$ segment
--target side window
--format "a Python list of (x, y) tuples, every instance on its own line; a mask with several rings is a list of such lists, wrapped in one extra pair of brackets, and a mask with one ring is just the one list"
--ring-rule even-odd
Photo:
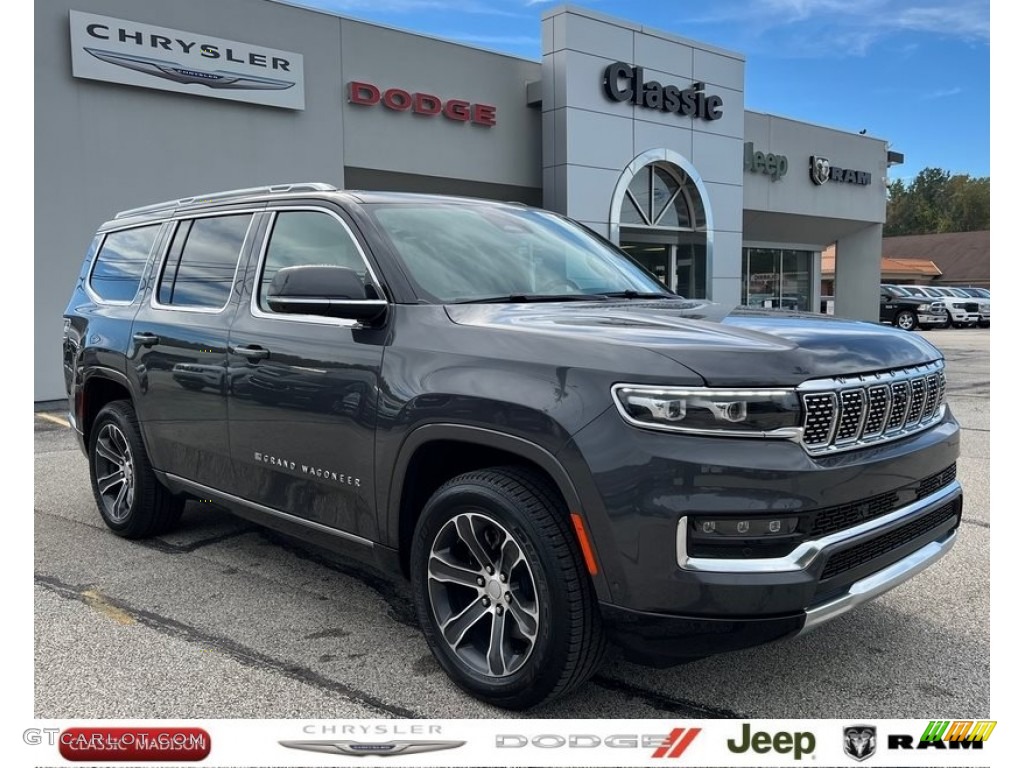
[(301, 266), (339, 266), (355, 270), (365, 282), (369, 279), (366, 265), (351, 234), (338, 220), (329, 214), (310, 211), (285, 211), (277, 214), (271, 235), (260, 280), (257, 298), (259, 308), (265, 312), (274, 312), (266, 302), (266, 293), (278, 270), (286, 267)]
[(251, 214), (199, 218), (179, 221), (158, 286), (157, 301), (163, 305), (209, 309), (222, 309), (229, 300), (240, 253), (251, 218)]
[(90, 278), (89, 285), (96, 295), (107, 301), (131, 301), (136, 295), (154, 242), (160, 228), (158, 224), (149, 226), (114, 232), (107, 235), (99, 252), (96, 257)]

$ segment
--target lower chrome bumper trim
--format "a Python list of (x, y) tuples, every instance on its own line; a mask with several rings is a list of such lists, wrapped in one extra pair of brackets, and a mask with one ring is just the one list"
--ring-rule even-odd
[(844, 594), (827, 602), (807, 610), (805, 623), (801, 635), (865, 602), (872, 600), (924, 570), (949, 552), (956, 540), (958, 531), (954, 530), (944, 538), (927, 545), (878, 572), (853, 583)]

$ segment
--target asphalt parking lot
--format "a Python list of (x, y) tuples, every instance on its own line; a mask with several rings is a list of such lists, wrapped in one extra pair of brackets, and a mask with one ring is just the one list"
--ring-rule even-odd
[[(207, 505), (191, 504), (177, 532), (149, 542), (128, 542), (110, 534), (102, 524), (89, 488), (86, 461), (57, 413), (36, 415), (35, 452), (35, 715), (39, 718), (201, 718), (506, 717), (455, 689), (432, 658), (416, 626), (408, 587), (347, 565)], [(989, 710), (989, 330), (970, 329), (922, 332), (948, 356), (948, 398), (963, 427), (959, 476), (967, 494), (960, 540), (949, 557), (908, 583), (804, 637), (666, 670), (653, 670), (613, 660), (578, 693), (529, 714), (544, 717), (611, 717), (874, 718), (987, 717)]]

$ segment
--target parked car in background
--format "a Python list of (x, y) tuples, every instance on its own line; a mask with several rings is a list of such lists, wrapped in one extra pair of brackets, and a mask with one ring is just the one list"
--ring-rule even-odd
[(943, 293), (942, 288), (935, 286), (902, 285), (899, 286), (906, 295), (923, 299), (938, 300), (943, 302), (946, 314), (946, 320), (943, 327), (966, 327), (980, 323), (980, 307), (977, 299)]
[(898, 286), (882, 285), (880, 293), (880, 321), (892, 324), (904, 330), (913, 330), (918, 327), (933, 327), (945, 325), (946, 319), (945, 305), (940, 301), (908, 296), (897, 290)]
[(953, 289), (962, 293), (969, 297), (978, 299), (980, 316), (979, 327), (990, 327), (990, 303), (991, 295), (989, 289), (976, 287), (970, 287), (958, 286)]

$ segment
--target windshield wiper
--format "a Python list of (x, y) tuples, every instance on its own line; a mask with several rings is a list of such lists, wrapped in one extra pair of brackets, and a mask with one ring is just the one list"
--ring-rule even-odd
[(598, 295), (610, 298), (641, 299), (677, 299), (681, 297), (673, 294), (668, 294), (657, 292), (640, 292), (633, 290), (626, 290), (617, 292), (603, 292)]
[(508, 295), (461, 300), (447, 303), (454, 304), (520, 303), (544, 302), (593, 301), (607, 301), (609, 297), (604, 294), (513, 294)]

